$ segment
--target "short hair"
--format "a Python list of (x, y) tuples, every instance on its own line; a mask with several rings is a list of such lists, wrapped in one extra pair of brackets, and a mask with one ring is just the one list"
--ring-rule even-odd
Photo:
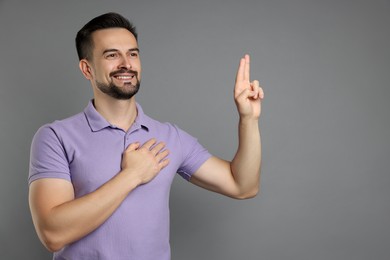
[(82, 27), (78, 32), (75, 40), (77, 52), (79, 60), (86, 58), (87, 59), (92, 59), (92, 54), (93, 44), (92, 33), (98, 30), (112, 28), (122, 28), (126, 29), (131, 32), (134, 36), (137, 41), (137, 34), (135, 26), (127, 19), (117, 13), (109, 12), (94, 18)]

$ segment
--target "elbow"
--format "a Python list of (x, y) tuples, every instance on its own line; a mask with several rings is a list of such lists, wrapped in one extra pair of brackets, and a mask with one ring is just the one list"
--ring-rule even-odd
[(52, 252), (53, 253), (59, 251), (63, 248), (64, 248), (66, 244), (63, 241), (59, 235), (53, 234), (53, 232), (47, 231), (41, 231), (43, 232), (39, 232), (39, 237), (42, 243), (48, 251)]
[(245, 200), (254, 198), (258, 195), (259, 191), (259, 188), (257, 187), (249, 191), (236, 194), (233, 198), (239, 200)]
[(47, 250), (53, 253), (61, 250), (65, 245), (59, 242), (59, 241), (47, 239), (45, 240), (41, 240), (43, 244)]
[(45, 247), (49, 252), (54, 253), (59, 251), (64, 247), (57, 246), (59, 245), (49, 244), (48, 243), (44, 244)]
[(59, 251), (65, 246), (61, 244), (60, 244), (50, 241), (43, 243), (45, 247), (49, 252), (54, 253)]

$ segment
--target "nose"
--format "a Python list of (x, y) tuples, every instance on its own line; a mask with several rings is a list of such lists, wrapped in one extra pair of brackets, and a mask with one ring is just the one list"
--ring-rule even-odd
[(127, 69), (128, 70), (132, 68), (132, 65), (130, 59), (125, 56), (123, 57), (122, 57), (120, 65), (119, 63), (119, 68), (123, 69)]

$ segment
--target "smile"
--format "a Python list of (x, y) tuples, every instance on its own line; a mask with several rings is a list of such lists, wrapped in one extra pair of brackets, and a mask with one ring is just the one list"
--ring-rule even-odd
[(130, 75), (132, 76), (113, 76), (116, 78), (120, 80), (130, 80), (134, 78), (134, 75)]

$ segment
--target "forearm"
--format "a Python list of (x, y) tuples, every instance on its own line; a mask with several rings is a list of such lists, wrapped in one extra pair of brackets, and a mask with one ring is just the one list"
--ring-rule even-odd
[(258, 192), (260, 179), (261, 155), (261, 142), (258, 119), (248, 118), (240, 118), (238, 134), (239, 134), (239, 143), (237, 151), (234, 158), (231, 163), (231, 170), (235, 181), (241, 194), (248, 197), (254, 196)]
[(121, 204), (128, 194), (135, 189), (138, 185), (145, 184), (152, 180), (161, 170), (169, 164), (169, 159), (167, 158), (169, 151), (165, 148), (165, 144), (161, 142), (157, 143), (156, 139), (151, 139), (141, 146), (139, 143), (133, 143), (128, 146), (122, 155), (121, 168), (123, 170), (96, 190), (86, 195), (79, 198), (74, 199), (74, 187), (70, 182), (59, 179), (42, 178), (31, 183), (29, 196), (31, 212), (38, 235), (45, 246), (52, 251), (57, 251), (66, 245), (76, 241), (93, 231), (108, 219)]
[(258, 193), (260, 182), (261, 150), (261, 144), (259, 126), (259, 120), (261, 112), (261, 102), (264, 97), (264, 93), (257, 80), (250, 82), (249, 68), (250, 60), (249, 55), (245, 55), (241, 60), (237, 73), (234, 93), (234, 97), (238, 112), (240, 116), (239, 127), (239, 143), (237, 151), (232, 161), (230, 162), (213, 157), (206, 161), (191, 177), (191, 182), (199, 186), (215, 192), (217, 192), (236, 199), (244, 199), (253, 197)]
[(103, 185), (95, 191), (77, 199), (73, 199), (58, 205), (52, 208), (47, 212), (40, 215), (37, 225), (38, 233), (42, 241), (49, 250), (56, 251), (68, 244), (76, 241), (93, 231), (108, 219), (132, 190), (138, 185), (138, 181), (130, 175), (122, 172)]

